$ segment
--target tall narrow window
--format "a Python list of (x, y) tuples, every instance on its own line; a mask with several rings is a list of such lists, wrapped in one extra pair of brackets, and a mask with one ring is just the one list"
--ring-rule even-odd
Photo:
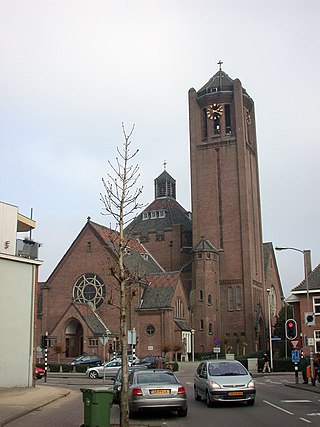
[(236, 310), (240, 310), (242, 309), (241, 294), (241, 289), (242, 288), (238, 287), (236, 289)]
[(208, 333), (211, 334), (213, 333), (213, 330), (212, 323), (209, 323), (208, 328)]
[(214, 130), (214, 134), (217, 135), (221, 134), (220, 133), (220, 117), (217, 115), (215, 115), (213, 119)]
[(199, 290), (199, 301), (203, 301), (203, 290)]
[(202, 139), (207, 139), (208, 135), (207, 118), (207, 116), (206, 109), (203, 109), (202, 112)]
[(229, 287), (228, 290), (228, 309), (229, 311), (233, 311), (234, 309), (234, 289), (231, 287)]
[(225, 120), (226, 134), (229, 135), (232, 133), (231, 125), (231, 121), (230, 106), (231, 105), (227, 104), (224, 106), (225, 114)]
[(203, 330), (204, 328), (204, 323), (203, 319), (200, 319), (200, 330)]

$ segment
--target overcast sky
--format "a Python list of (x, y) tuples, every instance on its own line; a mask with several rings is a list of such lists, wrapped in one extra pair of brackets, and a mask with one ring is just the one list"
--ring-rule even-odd
[[(29, 216), (32, 207), (37, 226), (32, 236), (41, 243), (40, 258), (44, 260), (39, 280), (46, 280), (85, 224), (88, 216), (94, 221), (109, 226), (111, 219), (101, 215), (102, 207), (99, 194), (103, 191), (101, 179), (108, 169), (107, 162), (115, 157), (117, 145), (122, 145), (121, 121), (129, 128), (136, 124), (132, 145), (140, 150), (136, 158), (141, 174), (140, 183), (144, 188), (140, 201), (149, 204), (154, 198), (154, 180), (163, 170), (163, 161), (167, 160), (167, 171), (177, 180), (177, 199), (187, 210), (191, 210), (188, 119), (188, 91), (192, 86), (198, 91), (218, 69), (217, 63), (221, 58), (224, 70), (232, 79), (239, 78), (255, 103), (260, 169), (263, 233), (264, 242), (311, 250), (313, 267), (320, 263), (319, 224), (319, 158), (320, 144), (319, 135), (320, 1), (316, 0), (114, 0), (0, 0), (0, 145), (1, 187), (0, 200), (18, 206), (21, 213)], [(303, 279), (303, 255), (293, 251), (276, 253), (285, 295)]]

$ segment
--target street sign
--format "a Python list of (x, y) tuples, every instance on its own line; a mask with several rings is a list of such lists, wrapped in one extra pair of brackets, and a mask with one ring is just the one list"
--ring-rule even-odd
[(294, 340), (291, 340), (290, 343), (295, 350), (300, 343), (300, 340), (298, 339)]
[(300, 351), (298, 350), (292, 350), (292, 362), (297, 363), (301, 362), (300, 361)]
[(214, 353), (220, 353), (220, 347), (214, 347), (213, 350)]
[(217, 336), (215, 339), (214, 337), (214, 344), (215, 346), (219, 346), (220, 344), (220, 340)]
[(107, 344), (108, 340), (108, 336), (102, 335), (103, 336), (99, 336), (99, 339), (102, 345), (105, 346)]

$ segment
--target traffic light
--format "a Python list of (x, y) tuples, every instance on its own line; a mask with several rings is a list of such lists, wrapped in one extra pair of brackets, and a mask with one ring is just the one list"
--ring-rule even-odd
[(42, 335), (41, 338), (41, 347), (44, 348), (48, 347), (49, 342), (48, 337), (47, 335)]
[(312, 312), (306, 312), (304, 313), (305, 319), (305, 325), (310, 326), (316, 325), (315, 324), (315, 314)]
[(293, 319), (288, 319), (285, 324), (285, 331), (287, 339), (292, 340), (293, 340), (296, 338), (297, 334), (297, 324), (295, 320)]

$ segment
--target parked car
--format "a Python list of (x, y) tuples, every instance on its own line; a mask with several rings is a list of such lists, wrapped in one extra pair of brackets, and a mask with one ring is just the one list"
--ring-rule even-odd
[(86, 374), (89, 378), (93, 379), (107, 377), (116, 377), (117, 374), (122, 364), (122, 360), (120, 359), (115, 359), (98, 366), (92, 367), (87, 369)]
[(196, 371), (194, 378), (194, 394), (195, 400), (205, 399), (208, 407), (213, 406), (215, 402), (231, 402), (229, 401), (245, 402), (249, 405), (254, 405), (256, 392), (255, 385), (253, 380), (250, 374), (240, 362), (235, 360), (216, 360), (207, 360), (200, 363)]
[[(120, 395), (122, 383), (122, 368), (120, 368), (117, 373), (115, 377), (116, 378), (112, 378), (114, 382), (113, 390), (114, 390), (113, 398), (113, 402), (117, 404), (121, 403), (120, 402)], [(132, 371), (139, 370), (145, 370), (149, 368), (145, 365), (141, 365), (137, 364), (139, 365), (133, 365), (128, 367), (128, 376)]]
[(93, 365), (101, 365), (102, 362), (99, 356), (95, 355), (82, 355), (73, 360), (74, 361), (69, 362), (69, 364), (74, 365), (88, 364)]
[(35, 370), (35, 377), (36, 379), (40, 379), (44, 377), (45, 373), (45, 370), (39, 367), (36, 367)]
[[(128, 354), (128, 360), (132, 365), (137, 364), (141, 361), (140, 360), (136, 355)], [(116, 354), (118, 355), (112, 357), (111, 360), (118, 359), (116, 358), (121, 358), (121, 353)]]
[[(158, 356), (146, 356), (146, 357), (142, 359), (138, 362), (134, 363), (135, 365), (140, 364), (145, 365), (149, 368), (152, 369), (156, 369), (157, 367), (157, 360)], [(166, 361), (163, 357), (160, 357), (160, 358), (162, 362), (162, 367), (165, 367)]]
[(175, 375), (172, 371), (163, 369), (147, 369), (145, 370), (134, 370), (130, 372), (128, 380), (128, 392), (129, 414), (131, 418), (138, 412), (143, 410), (158, 409), (176, 410), (179, 417), (184, 417), (187, 415), (187, 396), (185, 387), (180, 383)]

